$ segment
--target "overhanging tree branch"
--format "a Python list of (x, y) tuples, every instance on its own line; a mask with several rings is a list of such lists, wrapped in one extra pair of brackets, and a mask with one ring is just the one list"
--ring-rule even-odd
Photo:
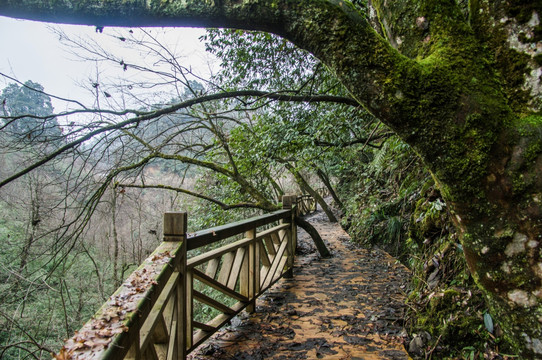
[[(313, 53), (332, 69), (349, 89), (357, 100), (364, 104), (378, 117), (392, 121), (402, 121), (394, 105), (411, 95), (413, 75), (418, 66), (415, 62), (401, 55), (383, 38), (378, 35), (366, 18), (349, 3), (341, 1), (311, 0), (242, 0), (206, 1), (194, 0), (165, 2), (156, 0), (143, 2), (136, 0), (116, 1), (92, 0), (83, 2), (69, 1), (1, 0), (0, 5), (0, 14), (13, 17), (50, 22), (106, 26), (176, 26), (223, 27), (272, 32), (289, 39), (298, 46)], [(352, 63), (356, 61), (356, 70), (352, 72)], [(390, 74), (398, 74), (390, 83)]]
[(155, 189), (167, 190), (185, 194), (194, 197), (202, 199), (213, 203), (217, 205), (224, 210), (228, 210), (236, 208), (254, 208), (266, 210), (270, 211), (278, 209), (277, 207), (271, 208), (258, 203), (251, 203), (245, 202), (234, 204), (227, 204), (208, 196), (185, 189), (166, 185), (156, 184), (158, 185), (136, 184), (119, 184), (116, 186), (123, 188)]
[[(179, 110), (210, 101), (235, 98), (240, 97), (250, 97), (267, 98), (279, 101), (306, 102), (310, 103), (315, 102), (333, 102), (357, 106), (358, 104), (350, 98), (325, 95), (292, 95), (280, 93), (270, 93), (254, 90), (242, 90), (236, 91), (207, 95), (181, 102), (159, 110), (143, 113), (140, 115), (120, 122), (112, 125), (104, 126), (88, 133), (48, 154), (40, 160), (0, 182), (0, 188), (50, 161), (55, 158), (100, 134), (121, 129), (127, 126), (147, 121), (165, 115), (174, 113)], [(119, 112), (118, 114), (139, 113), (134, 110)], [(93, 112), (90, 110), (78, 110), (70, 112), (73, 113)], [(105, 112), (98, 109), (96, 112)]]

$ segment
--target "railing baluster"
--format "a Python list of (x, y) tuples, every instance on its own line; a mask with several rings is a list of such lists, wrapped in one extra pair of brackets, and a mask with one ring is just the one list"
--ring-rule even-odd
[(214, 279), (216, 275), (218, 268), (220, 262), (219, 259), (213, 259), (209, 261), (205, 271), (205, 274), (210, 277)]
[(186, 356), (186, 351), (191, 345), (192, 330), (189, 326), (192, 318), (191, 311), (191, 291), (188, 291), (188, 280), (189, 276), (186, 265), (187, 261), (186, 241), (187, 223), (187, 213), (173, 212), (168, 212), (164, 214), (163, 229), (164, 241), (184, 241), (179, 256), (181, 257), (176, 269), (181, 274), (180, 279), (176, 287), (175, 302), (173, 305), (173, 313), (172, 324), (170, 330), (170, 343), (168, 347), (168, 359), (183, 360)]
[(242, 266), (244, 261), (247, 256), (246, 252), (248, 251), (246, 246), (238, 249), (235, 254), (235, 258), (232, 265), (232, 268), (227, 285), (230, 289), (234, 290), (236, 286)]
[[(251, 259), (252, 279), (251, 283), (252, 285), (252, 297), (254, 298), (251, 304), (251, 308), (247, 308), (248, 312), (256, 312), (256, 299), (260, 294), (261, 289), (260, 288), (260, 255), (261, 257), (260, 248), (262, 245), (260, 241), (252, 241), (250, 248)], [(256, 233), (254, 230), (254, 237)]]
[[(186, 292), (185, 297), (186, 301), (185, 312), (185, 324), (184, 328), (185, 334), (184, 338), (186, 342), (184, 347), (183, 352), (185, 352), (192, 347), (193, 343), (193, 323), (192, 325), (193, 317), (193, 273), (191, 270), (187, 270), (186, 282), (185, 286)], [(183, 359), (186, 357), (183, 355)]]
[[(248, 255), (243, 263), (243, 274), (241, 282), (241, 287), (240, 289), (242, 294), (248, 297), (250, 303), (247, 305), (246, 310), (247, 312), (251, 313), (255, 311), (255, 299), (256, 293), (255, 291), (256, 287), (255, 283), (256, 279), (255, 250), (256, 241), (252, 241), (248, 247)], [(252, 229), (244, 233), (247, 239), (256, 239), (256, 229)], [(259, 275), (259, 268), (258, 273)]]
[(226, 253), (223, 257), (222, 262), (219, 273), (218, 281), (224, 285), (228, 285), (228, 280), (230, 276), (235, 256), (235, 255), (234, 251)]
[[(198, 232), (188, 242), (186, 238), (187, 224), (187, 213), (169, 212), (164, 214), (163, 225), (164, 241), (124, 283), (111, 298), (83, 328), (82, 333), (96, 332), (96, 321), (109, 325), (108, 314), (124, 307), (131, 309), (118, 316), (124, 328), (113, 335), (102, 350), (87, 349), (77, 350), (78, 358), (104, 359), (121, 359), (182, 360), (191, 351), (241, 311), (254, 312), (256, 308), (256, 298), (265, 290), (284, 276), (292, 277), (297, 239), (296, 217), (311, 212), (314, 202), (310, 196), (287, 195), (283, 197), (283, 210)], [(223, 313), (205, 323), (194, 321), (194, 301), (211, 306)], [(244, 233), (245, 238), (188, 259), (187, 249), (196, 249)], [(73, 349), (82, 338), (79, 334), (68, 340), (62, 351), (69, 354), (75, 353)], [(236, 304), (225, 302), (223, 296), (237, 300)], [(206, 295), (209, 288), (223, 295)], [(195, 278), (204, 289), (194, 289)], [(128, 298), (127, 304), (119, 304), (120, 299)], [(272, 227), (258, 232), (259, 227)], [(194, 328), (201, 329), (194, 333)], [(139, 286), (144, 289), (141, 293)]]
[[(288, 269), (285, 275), (286, 278), (293, 278), (293, 269), (295, 253), (296, 245), (294, 237), (295, 225), (295, 215), (293, 211), (292, 212), (290, 218), (285, 222), (290, 224), (290, 230), (286, 231), (286, 235), (288, 239), (288, 252), (287, 250), (288, 256), (287, 265)], [(293, 203), (293, 198), (292, 201)], [(284, 204), (283, 207), (284, 209)]]

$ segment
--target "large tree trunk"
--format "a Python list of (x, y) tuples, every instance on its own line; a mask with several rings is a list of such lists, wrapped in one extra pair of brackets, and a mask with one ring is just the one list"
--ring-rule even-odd
[[(326, 0), (234, 0), (212, 1), (193, 0), (175, 1), (103, 0), (73, 1), (0, 0), (0, 14), (42, 20), (97, 25), (146, 26), (218, 26), (270, 31), (285, 37), (314, 54), (333, 70), (355, 99), (391, 128), (414, 148), (430, 169), (454, 215), (469, 266), (474, 277), (491, 302), (493, 315), (503, 327), (506, 335), (525, 357), (542, 357), (542, 119), (539, 115), (523, 116), (540, 106), (540, 64), (534, 60), (529, 41), (540, 36), (533, 10), (542, 16), (540, 2), (472, 1), (464, 9), (453, 0), (371, 1), (375, 18), (366, 17), (346, 1)], [(526, 78), (530, 81), (531, 93), (523, 88)], [(524, 35), (525, 47), (518, 40), (520, 30)], [(508, 44), (515, 44), (520, 52), (510, 51)]]

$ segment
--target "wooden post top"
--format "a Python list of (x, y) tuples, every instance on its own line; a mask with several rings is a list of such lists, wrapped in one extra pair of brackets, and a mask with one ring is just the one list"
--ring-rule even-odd
[(297, 195), (284, 195), (282, 198), (283, 209), (291, 209), (296, 203), (297, 199)]
[(165, 212), (163, 218), (163, 241), (182, 241), (186, 239), (187, 225), (187, 212)]

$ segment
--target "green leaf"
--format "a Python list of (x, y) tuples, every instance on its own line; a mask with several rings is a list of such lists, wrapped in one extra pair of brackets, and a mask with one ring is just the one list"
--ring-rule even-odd
[(484, 324), (488, 332), (493, 333), (494, 329), (494, 326), (492, 318), (490, 314), (489, 313), (485, 313), (483, 317), (484, 319)]

